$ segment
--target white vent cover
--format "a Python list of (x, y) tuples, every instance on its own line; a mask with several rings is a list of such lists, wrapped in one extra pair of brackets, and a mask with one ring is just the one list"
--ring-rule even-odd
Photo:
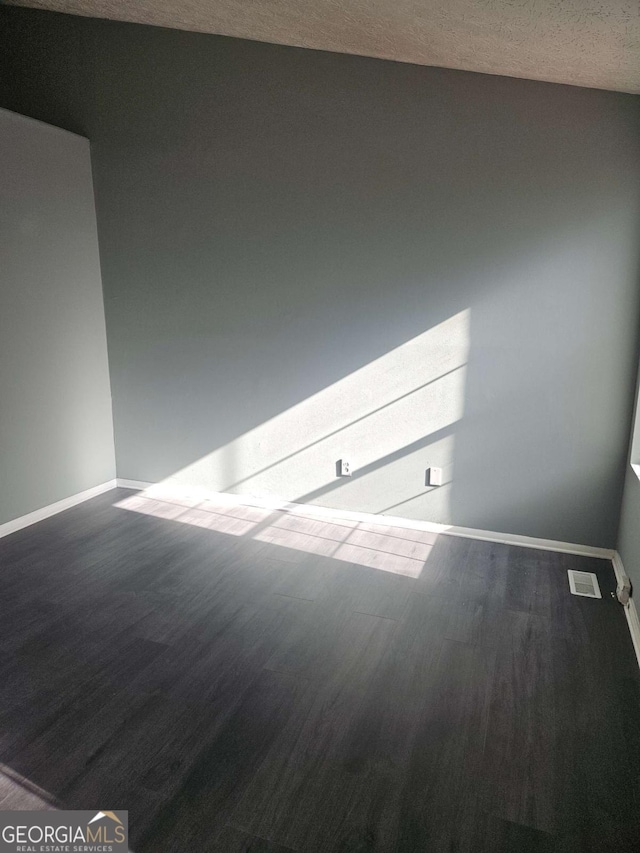
[(568, 570), (569, 582), (571, 593), (575, 595), (601, 599), (602, 598), (597, 578), (595, 574), (573, 570)]

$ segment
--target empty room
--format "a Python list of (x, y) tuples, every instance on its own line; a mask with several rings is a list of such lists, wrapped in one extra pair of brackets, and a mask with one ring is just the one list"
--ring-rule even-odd
[(640, 628), (633, 583), (640, 587), (640, 416), (636, 418), (640, 353), (640, 7), (636, 2), (565, 0), (21, 0), (0, 5), (0, 851), (55, 853), (625, 853), (640, 850)]

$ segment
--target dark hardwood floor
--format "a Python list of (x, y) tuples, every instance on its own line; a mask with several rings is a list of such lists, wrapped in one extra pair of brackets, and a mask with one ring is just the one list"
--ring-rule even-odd
[[(640, 849), (640, 675), (622, 609), (611, 597), (616, 582), (609, 562), (415, 531), (238, 507), (155, 500), (117, 489), (0, 541), (0, 808), (128, 809), (132, 852), (137, 853), (261, 851), (443, 853), (630, 851)], [(603, 600), (572, 597), (568, 589), (566, 568), (597, 572)]]

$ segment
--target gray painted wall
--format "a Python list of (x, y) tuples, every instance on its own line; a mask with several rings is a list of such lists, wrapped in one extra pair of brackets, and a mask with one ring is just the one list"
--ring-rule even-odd
[[(618, 536), (617, 549), (621, 557), (625, 570), (634, 583), (634, 591), (637, 596), (640, 586), (640, 480), (638, 475), (629, 465), (627, 469), (621, 511), (620, 526)], [(636, 395), (636, 410), (634, 427), (630, 450), (630, 463), (640, 464), (640, 414), (638, 410), (640, 403), (640, 386)]]
[(617, 546), (625, 570), (634, 583), (634, 596), (637, 601), (640, 587), (640, 480), (630, 467), (626, 477), (620, 527)]
[(103, 302), (88, 140), (6, 111), (0, 111), (0, 524), (110, 480), (115, 476), (114, 444)]
[[(5, 7), (1, 10), (0, 103), (89, 136), (92, 145), (120, 477), (154, 481), (169, 477), (222, 490), (277, 494), (290, 499), (603, 546), (615, 545), (628, 441), (637, 356), (640, 111), (634, 96), (429, 68)], [(429, 465), (443, 465), (447, 486), (426, 489), (423, 473)], [(348, 482), (335, 477), (335, 460), (348, 455), (357, 473)]]

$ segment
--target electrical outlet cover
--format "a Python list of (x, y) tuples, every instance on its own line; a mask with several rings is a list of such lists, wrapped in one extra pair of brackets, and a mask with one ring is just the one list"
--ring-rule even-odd
[(428, 470), (428, 484), (431, 486), (442, 486), (442, 468), (438, 467), (430, 467)]

